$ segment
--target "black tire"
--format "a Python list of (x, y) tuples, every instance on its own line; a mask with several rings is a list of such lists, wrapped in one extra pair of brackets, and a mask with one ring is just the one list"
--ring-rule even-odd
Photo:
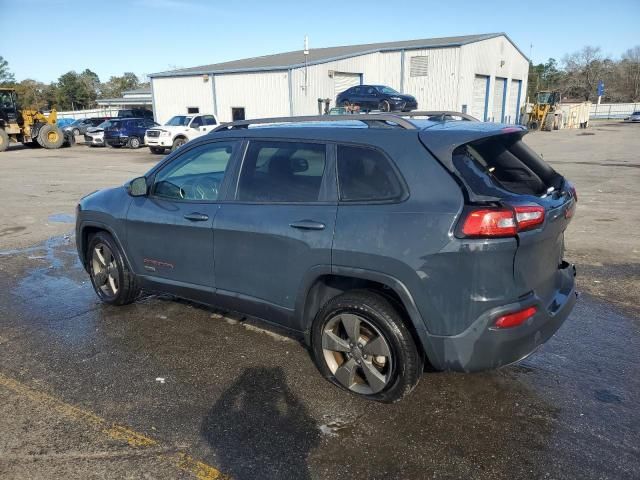
[(131, 149), (139, 149), (142, 144), (139, 138), (135, 136), (133, 136), (128, 139), (127, 143), (127, 147)]
[(80, 132), (78, 128), (75, 128), (72, 130), (72, 134), (74, 137), (80, 134)]
[[(401, 315), (388, 299), (374, 292), (363, 290), (355, 290), (335, 297), (325, 304), (317, 314), (312, 326), (311, 346), (315, 362), (319, 370), (329, 381), (350, 392), (368, 399), (381, 402), (390, 403), (398, 401), (411, 392), (417, 384), (423, 372), (424, 360), (414, 340)], [(338, 318), (345, 314), (358, 317), (374, 327), (384, 339), (390, 353), (387, 375), (388, 379), (382, 389), (373, 393), (361, 393), (354, 391), (358, 384), (354, 382), (353, 387), (347, 387), (338, 381), (327, 361), (327, 357), (336, 354), (323, 348), (323, 340), (327, 327)], [(358, 339), (360, 360), (353, 370), (361, 372), (360, 378), (365, 379), (364, 364), (367, 355), (361, 356), (366, 351), (367, 341), (363, 347)], [(356, 353), (339, 353), (346, 363), (348, 354), (356, 359)], [(369, 365), (378, 358), (377, 354), (370, 356)]]
[(57, 149), (61, 147), (64, 142), (64, 136), (62, 132), (56, 125), (50, 124), (46, 124), (40, 128), (37, 138), (37, 142), (43, 147), (47, 149)]
[(171, 149), (172, 152), (176, 150), (186, 143), (187, 143), (187, 139), (183, 137), (177, 137), (173, 142)]
[(9, 145), (9, 136), (5, 130), (4, 129), (0, 129), (0, 152), (7, 150)]
[(76, 143), (75, 138), (76, 137), (70, 134), (65, 134), (65, 138), (64, 140), (63, 147), (73, 147)]
[[(137, 283), (135, 275), (130, 271), (118, 246), (111, 235), (106, 232), (98, 232), (90, 238), (85, 253), (92, 285), (100, 300), (106, 303), (119, 306), (129, 304), (135, 301), (141, 291)], [(104, 267), (97, 256), (94, 260), (94, 251), (101, 248), (105, 259), (106, 272), (99, 270)], [(108, 248), (111, 253), (112, 263), (106, 257), (104, 247)], [(110, 282), (112, 277), (117, 288), (114, 294)], [(103, 279), (106, 274), (107, 278)]]
[(160, 147), (150, 147), (150, 152), (154, 154), (164, 154), (165, 149)]
[(378, 108), (381, 112), (389, 112), (391, 111), (391, 107), (390, 103), (386, 100), (383, 100), (379, 103)]

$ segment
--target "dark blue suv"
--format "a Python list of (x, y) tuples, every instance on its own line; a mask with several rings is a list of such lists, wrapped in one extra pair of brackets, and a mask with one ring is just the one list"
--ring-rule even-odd
[(147, 118), (124, 118), (122, 119), (113, 119), (108, 127), (105, 128), (104, 135), (105, 144), (117, 148), (124, 146), (135, 149), (143, 145), (146, 130), (159, 125), (151, 119)]
[(398, 111), (408, 112), (417, 109), (417, 102), (414, 96), (399, 93), (390, 87), (379, 85), (359, 85), (351, 88), (339, 94), (336, 100), (336, 105), (340, 107), (345, 107), (356, 106), (365, 111), (378, 110), (383, 112)]
[[(571, 184), (523, 143), (526, 128), (472, 121), (464, 113), (422, 112), (420, 121), (413, 112), (408, 119), (394, 114), (345, 115), (240, 121), (224, 125), (174, 151), (144, 175), (121, 186), (92, 193), (79, 202), (76, 227), (78, 254), (101, 301), (118, 306), (136, 301), (141, 291), (170, 294), (276, 323), (304, 337), (323, 376), (340, 387), (375, 401), (393, 402), (410, 392), (423, 374), (424, 362), (439, 370), (476, 371), (504, 366), (526, 357), (553, 335), (570, 313), (576, 300), (573, 266), (564, 261), (564, 233), (576, 209), (577, 194)], [(260, 129), (253, 124), (272, 123)]]

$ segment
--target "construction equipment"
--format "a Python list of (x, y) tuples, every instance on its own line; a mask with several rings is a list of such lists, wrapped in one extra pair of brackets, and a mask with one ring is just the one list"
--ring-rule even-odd
[(527, 119), (526, 124), (527, 127), (532, 130), (552, 130), (554, 127), (554, 114), (556, 107), (560, 102), (561, 96), (559, 91), (540, 91), (536, 93), (535, 100)]
[(56, 125), (57, 115), (54, 108), (47, 117), (37, 109), (19, 109), (17, 96), (14, 88), (0, 88), (0, 152), (8, 148), (10, 142), (20, 142), (27, 146), (35, 147), (40, 146), (49, 149), (59, 148), (66, 144), (73, 144), (72, 135), (65, 136), (62, 130)]

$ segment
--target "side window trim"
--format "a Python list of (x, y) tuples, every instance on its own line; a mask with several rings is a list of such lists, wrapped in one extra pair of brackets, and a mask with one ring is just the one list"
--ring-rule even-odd
[[(389, 154), (381, 148), (371, 145), (346, 142), (337, 142), (335, 145), (335, 170), (338, 204), (344, 205), (389, 204), (395, 204), (402, 203), (409, 199), (410, 193), (407, 183), (399, 169)], [(367, 149), (375, 151), (381, 154), (386, 160), (397, 180), (403, 193), (397, 198), (360, 200), (343, 200), (340, 190), (340, 184), (338, 160), (338, 146), (353, 147)]]
[[(258, 137), (245, 139), (239, 151), (234, 170), (231, 183), (227, 192), (227, 198), (224, 203), (245, 204), (286, 205), (337, 205), (338, 199), (336, 149), (334, 142), (309, 139), (302, 139), (274, 137)], [(240, 184), (240, 177), (251, 142), (261, 142), (259, 141), (269, 142), (308, 143), (317, 144), (321, 144), (325, 146), (325, 166), (318, 200), (310, 202), (276, 201), (256, 201), (238, 200), (237, 197)]]

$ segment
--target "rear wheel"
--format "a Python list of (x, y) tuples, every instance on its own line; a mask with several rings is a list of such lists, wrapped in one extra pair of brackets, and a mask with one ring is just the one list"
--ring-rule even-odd
[(171, 151), (175, 151), (187, 142), (186, 138), (182, 137), (177, 137), (173, 142), (172, 146)]
[(43, 147), (49, 149), (56, 149), (61, 147), (64, 141), (64, 136), (61, 131), (56, 125), (50, 124), (46, 124), (40, 128), (37, 139), (38, 143)]
[(0, 129), (0, 152), (7, 150), (7, 149), (9, 145), (9, 136), (4, 129)]
[(135, 136), (131, 136), (133, 137), (130, 137), (127, 143), (128, 148), (135, 149), (136, 149), (140, 148), (141, 144), (141, 142), (139, 138)]
[(344, 389), (372, 400), (390, 403), (399, 400), (412, 391), (418, 382), (423, 370), (423, 360), (413, 339), (400, 314), (387, 299), (377, 293), (366, 291), (353, 291), (338, 296), (330, 300), (318, 313), (312, 327), (312, 347), (315, 361), (319, 369), (328, 380)]
[(378, 109), (383, 112), (390, 112), (391, 108), (391, 107), (390, 103), (386, 100), (382, 100), (379, 104)]
[(97, 232), (89, 241), (86, 254), (92, 284), (97, 295), (103, 302), (115, 305), (123, 305), (131, 303), (137, 298), (140, 292), (135, 277), (126, 265), (122, 253), (110, 234), (103, 232)]

